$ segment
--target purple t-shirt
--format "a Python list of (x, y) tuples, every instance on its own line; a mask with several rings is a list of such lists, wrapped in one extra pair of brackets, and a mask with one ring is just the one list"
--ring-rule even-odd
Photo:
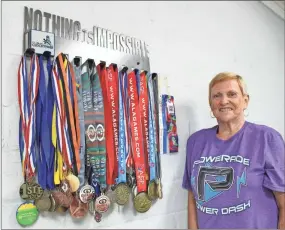
[(284, 145), (284, 141), (281, 135), (275, 130), (266, 126), (246, 122), (243, 126), (236, 134), (226, 141), (220, 139), (216, 136), (217, 126), (207, 129), (201, 130), (191, 135), (187, 143), (187, 149), (185, 169), (182, 186), (186, 189), (192, 191), (195, 197), (197, 210), (198, 227), (203, 229), (210, 228), (267, 228), (276, 229), (278, 222), (278, 210), (273, 191), (285, 192), (284, 165), (285, 161)]

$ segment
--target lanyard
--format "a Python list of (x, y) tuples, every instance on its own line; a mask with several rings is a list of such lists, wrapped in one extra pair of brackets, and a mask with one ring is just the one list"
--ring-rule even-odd
[(76, 90), (76, 81), (74, 71), (70, 62), (65, 58), (61, 53), (56, 60), (59, 66), (59, 74), (63, 81), (63, 91), (65, 94), (64, 101), (65, 99), (65, 108), (67, 113), (67, 117), (66, 121), (67, 121), (71, 147), (72, 148), (73, 156), (75, 163), (75, 167), (71, 166), (77, 176), (80, 169), (80, 163), (81, 165), (79, 153), (80, 141), (80, 132), (78, 114), (78, 108)]
[(52, 66), (50, 58), (46, 60), (45, 64), (43, 60), (43, 55), (39, 59), (40, 70), (39, 89), (39, 93), (37, 103), (37, 132), (39, 149), (38, 150), (39, 153), (37, 169), (38, 167), (38, 181), (43, 189), (54, 189), (54, 168), (53, 170), (55, 156), (54, 151), (54, 147), (52, 143), (52, 134), (51, 130), (52, 124), (52, 114), (54, 102), (51, 81), (51, 76)]
[(163, 138), (162, 136), (163, 140), (162, 144), (163, 148), (163, 152), (165, 155), (168, 151), (167, 146), (167, 140), (168, 134), (167, 129), (168, 131), (167, 126), (167, 110), (166, 112), (167, 108), (166, 105), (167, 97), (163, 97), (165, 96), (163, 94), (161, 97), (161, 109), (162, 119), (161, 123), (164, 125), (162, 125), (163, 129)]
[(38, 92), (40, 70), (39, 65), (38, 58), (36, 54), (34, 54), (31, 59), (30, 67), (27, 73), (27, 59), (25, 55), (22, 58), (19, 66), (18, 73), (18, 98), (20, 110), (19, 139), (20, 143), (20, 153), (24, 178), (30, 179), (35, 175), (36, 163), (35, 145), (36, 137), (36, 107), (35, 105)]
[(179, 145), (178, 138), (176, 122), (175, 108), (174, 103), (174, 97), (170, 95), (162, 95), (163, 100), (165, 105), (165, 111), (166, 117), (165, 121), (167, 128), (168, 144), (169, 152), (171, 153), (178, 152)]
[(136, 84), (140, 87), (138, 89), (139, 99), (140, 115), (141, 119), (142, 131), (144, 147), (145, 164), (146, 170), (146, 179), (149, 180), (149, 153), (149, 105), (148, 107), (149, 102), (148, 93), (147, 82), (147, 78), (145, 72), (143, 72), (140, 74), (137, 73), (137, 81), (139, 78), (139, 84)]
[(118, 175), (118, 184), (121, 183), (126, 183), (126, 166), (127, 148), (126, 143), (127, 145), (127, 137), (125, 119), (126, 115), (124, 114), (126, 113), (125, 108), (125, 104), (123, 99), (123, 95), (125, 94), (123, 86), (123, 80), (124, 73), (120, 72), (119, 75), (119, 148)]
[(156, 126), (154, 116), (154, 102), (153, 85), (151, 77), (149, 77), (148, 79), (148, 83), (149, 103), (149, 165), (150, 181), (155, 180), (157, 175), (159, 175), (157, 172), (158, 168), (156, 164), (157, 164), (156, 155), (157, 150), (156, 149)]
[[(65, 101), (66, 95), (65, 96), (63, 77), (60, 76), (59, 62), (58, 60), (61, 55), (61, 53), (54, 62), (52, 73), (53, 93), (54, 91), (55, 105), (53, 115), (53, 120), (55, 124), (56, 128), (56, 132), (53, 131), (53, 137), (57, 140), (52, 141), (57, 149), (57, 154), (62, 154), (63, 161), (64, 165), (63, 166), (65, 170), (66, 166), (68, 169), (72, 168), (73, 153), (71, 147), (70, 139), (68, 130), (67, 119), (68, 111), (66, 111)], [(66, 72), (63, 68), (63, 72)], [(56, 141), (56, 143), (53, 142)]]
[(94, 62), (90, 67), (88, 61), (87, 61), (81, 66), (82, 96), (83, 107), (84, 113), (85, 133), (87, 156), (87, 165), (86, 170), (89, 170), (89, 167), (91, 167), (91, 172), (92, 178), (89, 178), (90, 182), (95, 185), (95, 190), (98, 191), (99, 185), (103, 190), (106, 186), (106, 156), (105, 121), (104, 114), (105, 116), (104, 99), (102, 89), (103, 88), (100, 82), (99, 76), (96, 69)]
[(113, 138), (112, 146), (107, 144), (107, 175), (108, 173), (107, 180), (107, 185), (111, 185), (115, 184), (115, 180), (118, 176), (118, 163), (119, 141), (119, 104), (118, 99), (119, 95), (118, 82), (118, 72), (117, 67), (112, 63), (106, 70), (105, 84), (106, 88), (107, 99), (108, 101), (106, 105), (108, 118), (106, 121), (108, 132), (108, 137)]
[(130, 121), (131, 131), (131, 137), (132, 145), (131, 143), (134, 160), (135, 165), (136, 177), (137, 187), (138, 193), (143, 192), (145, 192), (147, 187), (146, 182), (146, 172), (144, 152), (142, 135), (142, 131), (140, 113), (138, 93), (137, 86), (136, 75), (133, 70), (132, 72), (128, 74), (128, 90), (130, 101), (130, 115), (131, 123)]

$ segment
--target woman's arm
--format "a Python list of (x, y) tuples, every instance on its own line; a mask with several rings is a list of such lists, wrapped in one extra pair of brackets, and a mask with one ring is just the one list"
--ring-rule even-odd
[(278, 230), (279, 229), (285, 229), (285, 193), (283, 192), (278, 192), (274, 191), (273, 193), (274, 193), (277, 203), (277, 204), (279, 211)]
[(198, 229), (197, 217), (196, 208), (196, 204), (194, 196), (192, 192), (190, 190), (188, 193), (188, 229)]

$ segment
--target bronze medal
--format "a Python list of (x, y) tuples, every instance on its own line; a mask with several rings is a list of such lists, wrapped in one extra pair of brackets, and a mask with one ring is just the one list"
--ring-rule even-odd
[(136, 211), (140, 213), (144, 213), (148, 211), (150, 208), (152, 203), (147, 194), (148, 193), (142, 192), (141, 192), (137, 194), (134, 199), (134, 204)]
[(100, 195), (102, 196), (97, 197), (95, 201), (95, 211), (100, 213), (104, 213), (107, 212), (110, 206), (110, 200), (106, 195), (102, 194)]
[(129, 200), (130, 191), (128, 190), (130, 190), (128, 185), (124, 183), (121, 183), (117, 185), (115, 190), (116, 196), (116, 200), (117, 204), (121, 205), (125, 205)]
[(157, 199), (158, 196), (157, 191), (157, 185), (155, 181), (154, 180), (150, 182), (148, 186), (148, 195), (151, 200), (153, 200)]
[(29, 183), (26, 182), (21, 185), (19, 193), (20, 193), (20, 197), (25, 200), (36, 200), (41, 198), (43, 194), (44, 191), (37, 183), (33, 183), (35, 182)]
[(49, 211), (51, 207), (52, 203), (50, 198), (48, 197), (42, 197), (41, 199), (37, 200), (35, 200), (35, 205), (40, 212)]

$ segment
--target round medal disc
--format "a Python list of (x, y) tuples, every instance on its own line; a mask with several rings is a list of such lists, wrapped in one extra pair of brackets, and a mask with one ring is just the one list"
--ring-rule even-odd
[(29, 226), (35, 223), (38, 218), (39, 213), (36, 207), (33, 203), (29, 202), (28, 202), (21, 204), (18, 208), (16, 214), (16, 218), (18, 223), (22, 226)]
[(71, 192), (76, 192), (78, 189), (80, 185), (80, 181), (79, 181), (78, 177), (74, 176), (76, 175), (70, 174), (66, 177), (66, 180), (68, 180), (70, 186)]
[(110, 200), (106, 195), (102, 195), (98, 197), (97, 196), (95, 203), (95, 211), (99, 212), (100, 213), (106, 213), (104, 212), (108, 211), (110, 204)]
[(134, 205), (137, 212), (143, 213), (149, 210), (151, 206), (152, 203), (147, 194), (148, 193), (142, 192), (141, 192), (137, 194), (134, 199)]
[(130, 190), (129, 192), (129, 187), (128, 185), (124, 183), (121, 183), (117, 185), (115, 190), (116, 196), (116, 200), (117, 204), (122, 205), (126, 204), (129, 200)]
[(41, 198), (44, 192), (44, 191), (41, 187), (41, 186), (36, 183), (26, 183), (26, 182), (22, 184), (19, 191), (20, 195), (21, 198), (25, 200), (36, 200)]
[(43, 197), (40, 199), (35, 201), (35, 205), (40, 212), (49, 211), (49, 208), (50, 210), (52, 204), (50, 198), (48, 197)]
[(95, 189), (90, 185), (86, 185), (84, 186), (80, 189), (79, 196), (80, 200), (84, 203), (88, 203), (95, 198)]
[(157, 199), (158, 196), (157, 191), (157, 185), (155, 181), (154, 180), (150, 182), (148, 186), (148, 195), (151, 200), (153, 200)]

